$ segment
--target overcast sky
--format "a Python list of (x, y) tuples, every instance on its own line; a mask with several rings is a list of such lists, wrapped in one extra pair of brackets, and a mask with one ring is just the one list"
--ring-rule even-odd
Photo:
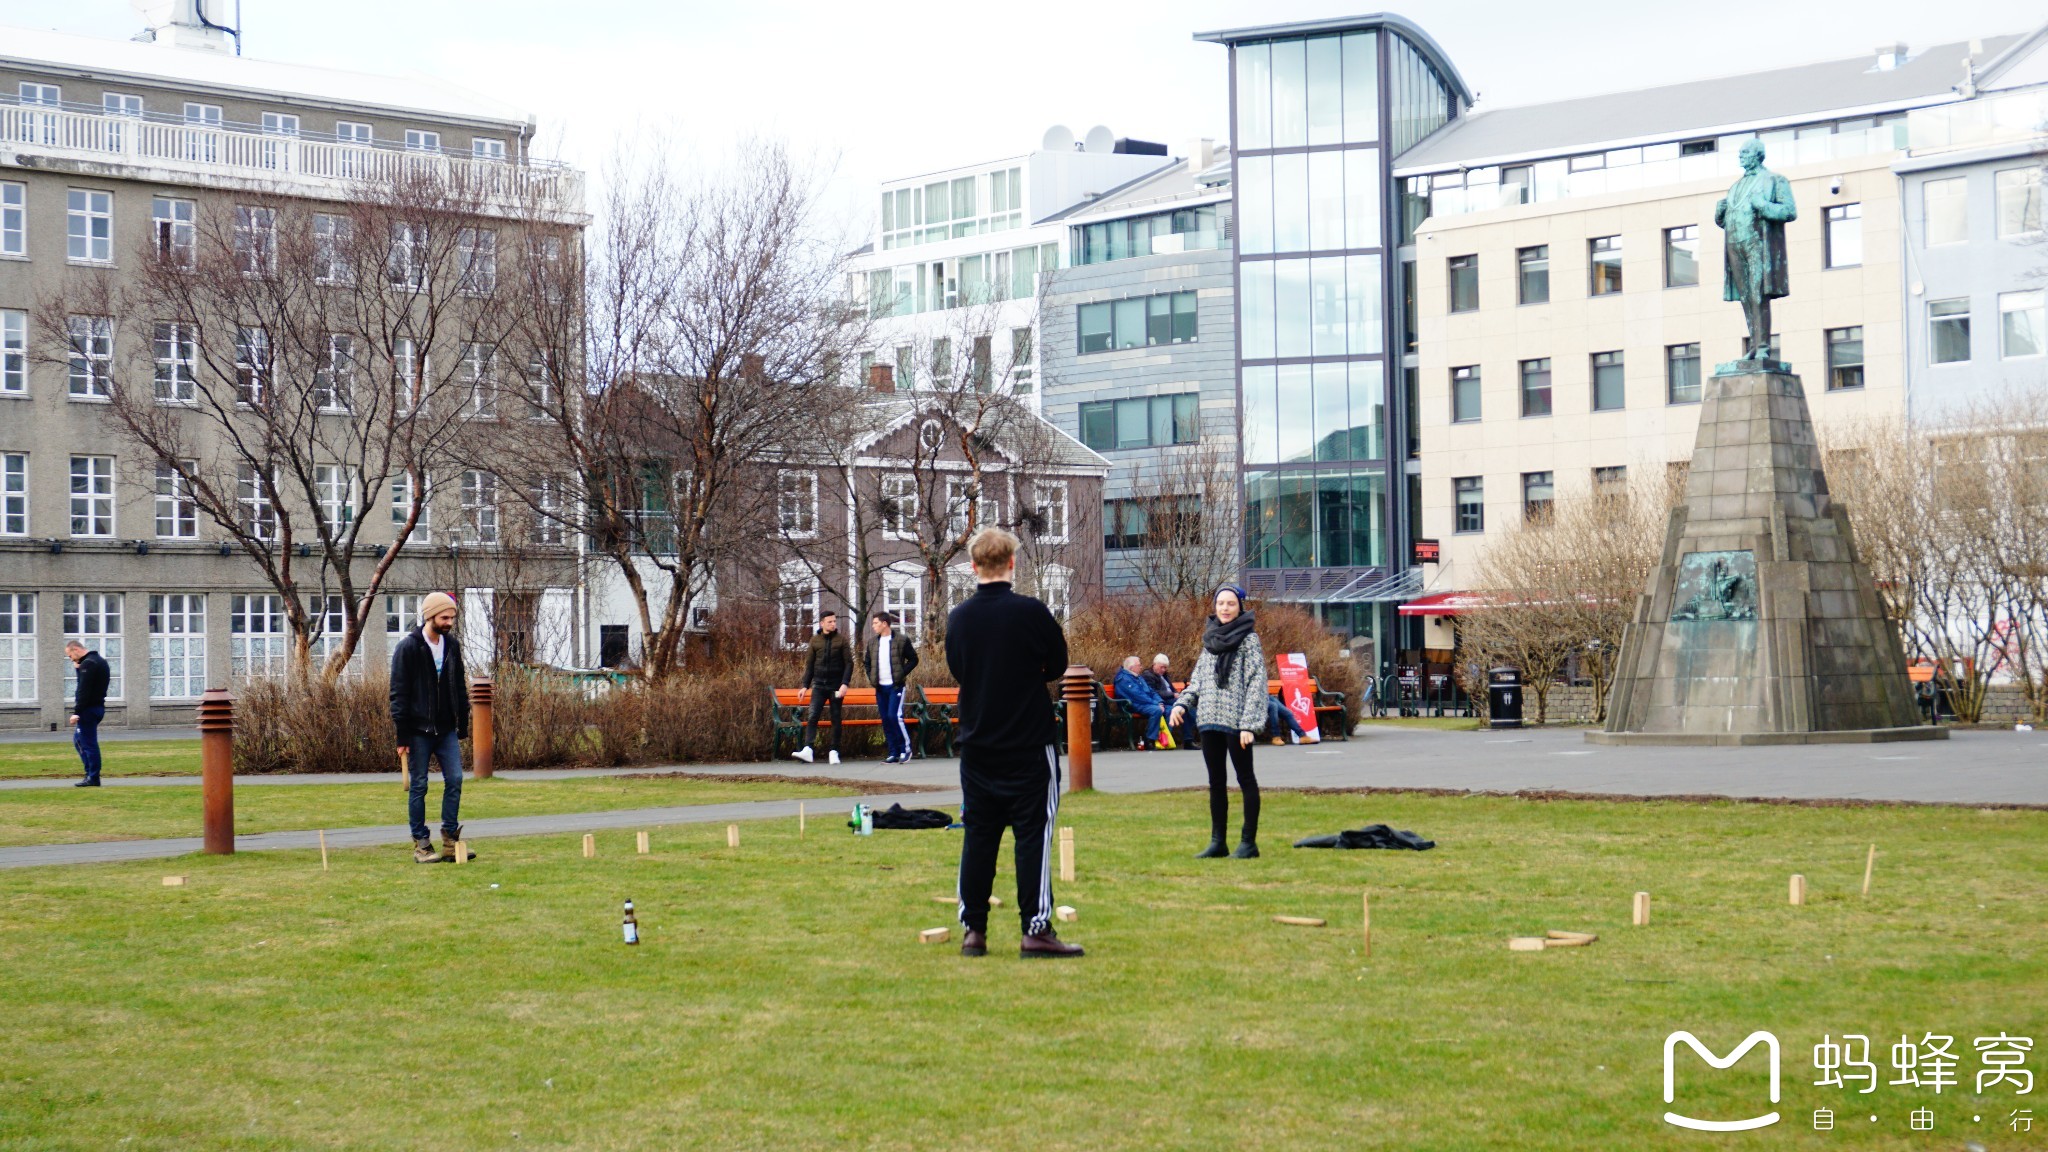
[[(919, 0), (822, 3), (791, 0), (347, 0), (241, 0), (248, 55), (366, 71), (431, 74), (530, 109), (541, 121), (540, 149), (589, 167), (599, 164), (624, 140), (667, 139), (695, 155), (714, 156), (740, 134), (768, 134), (832, 165), (841, 210), (862, 215), (878, 181), (1028, 151), (1054, 122), (1165, 142), (1179, 155), (1194, 136), (1226, 137), (1225, 51), (1190, 39), (1195, 31), (1350, 14), (1379, 6), (1296, 0), (1227, 3), (1220, 0), (1040, 0), (983, 5)], [(1436, 37), (1485, 106), (1518, 104), (1863, 54), (1879, 43), (1904, 41), (1913, 49), (2026, 30), (2048, 19), (2048, 10), (2006, 0), (1858, 0), (1856, 4), (1795, 0), (1573, 0), (1568, 4), (1504, 0), (1409, 0), (1394, 7)], [(127, 0), (0, 0), (0, 22), (124, 38), (142, 27)], [(210, 16), (229, 22), (235, 0), (208, 0)]]

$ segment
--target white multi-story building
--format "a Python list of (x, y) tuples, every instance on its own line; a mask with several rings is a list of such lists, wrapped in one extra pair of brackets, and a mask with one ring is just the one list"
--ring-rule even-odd
[(1082, 203), (1098, 198), (1173, 163), (1163, 145), (1118, 138), (1105, 128), (1092, 129), (1081, 143), (1064, 127), (1054, 127), (1037, 151), (883, 183), (874, 237), (852, 260), (851, 291), (873, 318), (870, 347), (860, 356), (858, 383), (869, 384), (883, 367), (892, 386), (913, 389), (973, 386), (1006, 390), (1036, 401), (1039, 297), (1044, 273), (1062, 266), (1068, 223), (1050, 219)]

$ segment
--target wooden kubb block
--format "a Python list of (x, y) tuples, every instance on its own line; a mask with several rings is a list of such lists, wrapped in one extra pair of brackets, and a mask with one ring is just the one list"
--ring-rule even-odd
[(926, 944), (941, 943), (949, 939), (950, 929), (946, 927), (938, 927), (922, 930), (919, 934), (919, 941)]

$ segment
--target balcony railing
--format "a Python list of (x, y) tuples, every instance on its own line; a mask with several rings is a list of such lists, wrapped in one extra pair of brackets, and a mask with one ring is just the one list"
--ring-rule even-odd
[(401, 150), (362, 144), (330, 142), (237, 128), (77, 111), (49, 105), (0, 103), (0, 147), (26, 153), (164, 168), (191, 175), (332, 185), (334, 193), (345, 194), (347, 185), (386, 182), (422, 172), (437, 172), (490, 201), (508, 205), (532, 203), (557, 212), (576, 213), (583, 209), (583, 175), (576, 169), (552, 163), (462, 158), (439, 152)]

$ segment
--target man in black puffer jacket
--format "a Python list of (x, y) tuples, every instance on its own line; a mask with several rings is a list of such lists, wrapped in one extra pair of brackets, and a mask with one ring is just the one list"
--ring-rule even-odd
[(801, 688), (810, 690), (810, 707), (801, 745), (793, 757), (808, 763), (814, 759), (813, 747), (821, 715), (829, 706), (831, 729), (829, 764), (840, 764), (840, 746), (844, 696), (853, 671), (851, 649), (845, 637), (839, 633), (836, 611), (826, 610), (820, 618), (819, 630), (810, 641)]
[(436, 591), (423, 598), (420, 625), (401, 639), (393, 651), (390, 675), (390, 712), (399, 749), (407, 753), (409, 770), (408, 815), (417, 863), (434, 863), (444, 857), (435, 851), (424, 816), (429, 759), (438, 761), (443, 780), (441, 820), (443, 852), (452, 857), (454, 842), (461, 838), (459, 809), (463, 781), (459, 741), (470, 734), (470, 703), (460, 644), (451, 634), (457, 617), (457, 605), (451, 596)]

